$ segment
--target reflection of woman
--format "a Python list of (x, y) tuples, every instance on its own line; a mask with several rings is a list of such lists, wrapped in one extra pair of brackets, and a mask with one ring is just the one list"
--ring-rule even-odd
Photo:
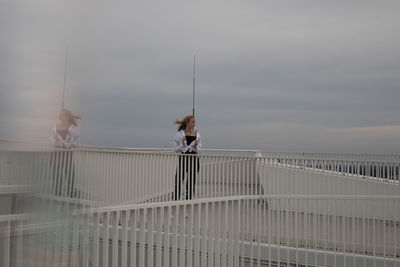
[(79, 115), (75, 115), (70, 111), (66, 109), (62, 109), (59, 115), (59, 122), (53, 129), (52, 136), (51, 138), (54, 143), (55, 147), (60, 148), (67, 148), (78, 147), (80, 144), (80, 133), (78, 127), (77, 129), (77, 124), (76, 120), (81, 119)]
[(66, 109), (62, 109), (59, 115), (59, 122), (52, 130), (51, 140), (56, 148), (67, 149), (54, 152), (51, 158), (53, 168), (54, 192), (56, 195), (74, 197), (74, 166), (72, 160), (72, 152), (71, 148), (79, 147), (80, 143), (80, 132), (77, 126), (76, 119), (81, 119), (79, 115), (75, 115), (70, 111)]
[(201, 138), (199, 132), (194, 130), (195, 124), (195, 116), (189, 115), (180, 120), (176, 120), (174, 124), (178, 125), (178, 131), (175, 136), (173, 143), (175, 153), (176, 152), (184, 155), (179, 156), (179, 166), (176, 173), (175, 177), (175, 181), (174, 200), (180, 199), (181, 185), (186, 179), (186, 199), (191, 199), (195, 191), (196, 177), (199, 170), (199, 159), (194, 155), (200, 153), (202, 145)]

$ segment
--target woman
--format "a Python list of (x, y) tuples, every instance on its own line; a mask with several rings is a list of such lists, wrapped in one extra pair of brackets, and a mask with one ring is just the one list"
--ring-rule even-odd
[(195, 189), (196, 180), (196, 176), (199, 170), (199, 159), (193, 155), (200, 153), (202, 145), (201, 137), (198, 131), (194, 129), (196, 121), (194, 116), (189, 115), (180, 120), (176, 120), (174, 124), (178, 125), (178, 131), (175, 136), (173, 143), (174, 151), (182, 154), (179, 158), (179, 166), (175, 176), (175, 184), (174, 199), (176, 200), (180, 199), (181, 185), (186, 179), (186, 199), (192, 199)]
[(70, 111), (66, 109), (62, 109), (59, 115), (59, 122), (53, 129), (52, 136), (51, 138), (56, 148), (65, 148), (80, 147), (80, 132), (78, 128), (77, 129), (77, 124), (76, 120), (82, 118), (78, 115), (75, 115)]
[(71, 111), (63, 108), (59, 114), (59, 122), (52, 130), (51, 140), (56, 148), (67, 149), (69, 150), (59, 150), (52, 153), (51, 160), (53, 168), (53, 185), (54, 193), (59, 196), (66, 196), (73, 197), (75, 196), (74, 191), (74, 167), (72, 157), (72, 152), (69, 148), (80, 147), (80, 132), (77, 126), (76, 120), (82, 118), (78, 115), (74, 115)]

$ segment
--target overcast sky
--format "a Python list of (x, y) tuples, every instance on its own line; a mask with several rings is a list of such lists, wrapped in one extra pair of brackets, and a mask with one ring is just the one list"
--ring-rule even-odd
[(196, 118), (205, 148), (261, 149), (271, 151), (400, 153), (400, 1), (210, 1), (150, 1), (38, 0), (32, 1), (0, 0), (0, 139), (48, 141), (50, 129), (56, 123), (61, 103), (64, 78), (65, 51), (68, 46), (67, 88), (65, 95), (65, 106), (83, 117), (79, 122), (83, 144), (126, 147), (170, 147), (176, 130), (173, 121), (192, 112), (192, 87), (193, 55), (196, 54)]

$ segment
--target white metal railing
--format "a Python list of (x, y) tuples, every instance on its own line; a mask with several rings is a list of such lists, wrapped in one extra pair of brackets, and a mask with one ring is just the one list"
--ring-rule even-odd
[(17, 215), (0, 215), (0, 266), (10, 266), (12, 261), (17, 266), (21, 266), (22, 256), (23, 234), (22, 230), (23, 230), (22, 226), (29, 216), (25, 214), (21, 214)]
[(376, 161), (383, 160), (390, 161), (400, 161), (400, 154), (389, 154), (353, 153), (331, 153), (309, 152), (277, 152), (259, 151), (262, 157), (272, 158), (289, 159), (320, 159), (343, 160), (353, 160)]
[(81, 258), (84, 266), (174, 266), (244, 266), (248, 264), (259, 264), (263, 266), (277, 266), (293, 264), (311, 266), (397, 266), (400, 262), (400, 197), (350, 197), (262, 196), (242, 196), (177, 202), (171, 202), (101, 208), (84, 211), (76, 217), (80, 227), (80, 232), (85, 237)]
[[(48, 150), (53, 148), (52, 144), (43, 142), (30, 142), (26, 141), (12, 140), (0, 139), (0, 151), (35, 151)], [(171, 148), (139, 148), (117, 147), (95, 146), (82, 145), (80, 149), (88, 150), (105, 151), (115, 151), (148, 152), (159, 152), (174, 153)], [(253, 156), (258, 153), (262, 152), (259, 150), (249, 150), (227, 149), (204, 149), (203, 151), (211, 155), (237, 156)]]
[(9, 267), (18, 266), (78, 266), (69, 263), (69, 261), (77, 259), (79, 244), (77, 233), (74, 233), (73, 212), (84, 207), (84, 206), (58, 200), (54, 201), (39, 199), (31, 199), (29, 205), (30, 209), (30, 213), (24, 213), (0, 215), (0, 266)]
[(179, 199), (184, 199), (188, 192), (194, 198), (203, 198), (227, 196), (268, 194), (295, 195), (400, 195), (399, 174), (400, 162), (388, 161), (380, 161), (272, 158), (257, 156), (230, 156), (202, 154), (195, 156), (185, 156), (167, 152), (79, 149), (77, 150), (7, 151), (0, 151), (0, 186), (1, 192), (12, 186), (31, 186), (31, 193), (35, 193), (74, 198), (86, 202), (95, 203), (99, 206), (145, 202), (153, 202), (168, 201), (174, 198), (174, 192), (178, 191)]
[(385, 160), (381, 159), (377, 160), (349, 159), (341, 159), (319, 158), (317, 157), (313, 158), (281, 157), (268, 157), (259, 156), (263, 164), (274, 165), (278, 165), (286, 167), (294, 167), (312, 171), (321, 171), (344, 175), (359, 176), (371, 178), (384, 179), (390, 181), (399, 181), (400, 159), (396, 161), (394, 160)]
[[(316, 159), (292, 159), (260, 158), (257, 165), (257, 172), (260, 178), (264, 194), (299, 195), (389, 195), (400, 196), (399, 171), (400, 164), (397, 162), (377, 162), (367, 161)], [(373, 172), (370, 170), (377, 170)]]
[[(400, 194), (399, 173), (400, 162), (395, 155), (374, 155), (370, 157), (354, 154), (347, 157), (341, 154), (264, 153), (250, 150), (207, 150), (200, 155), (183, 156), (164, 149), (135, 149), (82, 147), (74, 150), (57, 150), (35, 144), (0, 141), (0, 214), (12, 214), (0, 216), (0, 258), (5, 266), (28, 266), (31, 259), (38, 259), (38, 265), (53, 266), (65, 264), (69, 266), (95, 263), (105, 266), (118, 266), (135, 258), (139, 266), (153, 262), (155, 267), (165, 256), (170, 266), (179, 266), (183, 263), (198, 266), (259, 264), (263, 266), (277, 266), (294, 262), (306, 265), (342, 266), (399, 265), (399, 198)], [(194, 200), (169, 202), (179, 194), (178, 201), (189, 197)], [(82, 210), (73, 220), (71, 215), (77, 210)], [(29, 217), (17, 214), (30, 212)], [(160, 235), (162, 247), (157, 241)]]
[(229, 195), (244, 195), (260, 193), (260, 185), (256, 171), (257, 157), (233, 157), (212, 155), (186, 156), (173, 153), (155, 152), (96, 150), (80, 150), (8, 151), (0, 152), (0, 185), (32, 185), (31, 192), (80, 199), (94, 203), (97, 202), (99, 206), (117, 204), (136, 203), (146, 201), (166, 201), (171, 200), (178, 184), (180, 185), (179, 199), (185, 198), (188, 190), (193, 197), (211, 197)]
[(0, 253), (3, 266), (204, 266), (246, 266), (250, 265), (271, 266), (286, 266), (290, 265), (307, 266), (398, 266), (400, 262), (400, 197), (298, 196), (238, 196), (221, 198), (116, 206), (75, 210), (72, 221), (70, 216), (64, 216), (62, 220), (55, 220), (45, 226), (41, 223), (32, 228), (32, 215), (16, 215), (0, 216)]

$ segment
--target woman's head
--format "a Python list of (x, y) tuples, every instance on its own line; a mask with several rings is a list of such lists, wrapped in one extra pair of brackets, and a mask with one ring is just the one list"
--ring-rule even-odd
[(181, 120), (175, 120), (174, 124), (178, 125), (178, 131), (183, 130), (187, 128), (190, 128), (194, 129), (195, 125), (195, 117), (192, 115), (187, 115)]
[(73, 114), (70, 110), (64, 109), (63, 108), (59, 114), (59, 119), (62, 124), (65, 124), (77, 126), (77, 124), (76, 120), (81, 118), (79, 115)]

